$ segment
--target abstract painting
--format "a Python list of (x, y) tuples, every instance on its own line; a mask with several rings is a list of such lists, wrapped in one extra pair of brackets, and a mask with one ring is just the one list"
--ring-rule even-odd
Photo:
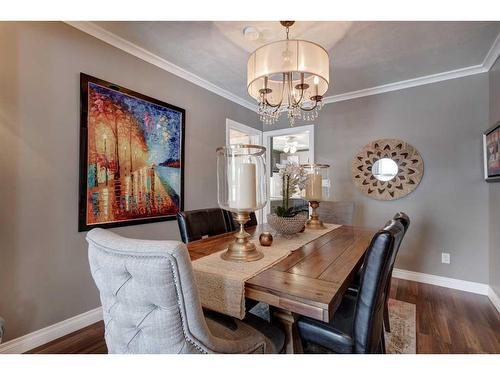
[(489, 182), (496, 181), (500, 181), (500, 121), (496, 125), (484, 132), (483, 137), (484, 161), (484, 174), (485, 180)]
[(112, 227), (147, 223), (157, 221), (174, 220), (178, 211), (183, 210), (184, 129), (185, 110), (82, 73), (80, 78), (81, 88), (80, 178), (79, 217), (79, 231), (85, 231), (95, 227)]

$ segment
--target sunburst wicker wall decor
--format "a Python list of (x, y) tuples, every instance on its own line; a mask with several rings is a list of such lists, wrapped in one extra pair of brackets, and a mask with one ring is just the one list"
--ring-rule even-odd
[[(380, 200), (393, 200), (401, 198), (413, 191), (418, 185), (422, 179), (424, 167), (422, 158), (418, 151), (411, 145), (401, 140), (395, 139), (380, 139), (367, 144), (354, 158), (352, 164), (352, 174), (355, 185), (365, 194), (370, 197)], [(394, 178), (388, 181), (379, 181), (372, 173), (372, 168), (374, 163), (378, 160), (383, 158), (389, 158), (396, 162), (398, 166), (398, 173)]]

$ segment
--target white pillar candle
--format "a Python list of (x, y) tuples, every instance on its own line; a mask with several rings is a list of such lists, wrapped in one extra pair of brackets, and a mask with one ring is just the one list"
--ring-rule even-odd
[(322, 201), (322, 176), (318, 174), (308, 174), (306, 181), (306, 185), (305, 192), (306, 200), (311, 201)]
[(235, 163), (232, 167), (229, 176), (229, 186), (230, 194), (229, 207), (237, 209), (247, 209), (252, 212), (256, 207), (256, 166), (252, 163)]

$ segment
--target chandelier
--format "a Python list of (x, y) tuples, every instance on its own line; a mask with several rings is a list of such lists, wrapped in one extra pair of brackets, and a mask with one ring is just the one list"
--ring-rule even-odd
[(258, 101), (258, 113), (261, 120), (264, 124), (274, 124), (280, 117), (283, 112), (287, 113), (290, 125), (293, 126), (296, 120), (302, 119), (308, 121), (316, 119), (323, 105), (322, 99), (329, 86), (329, 59), (328, 52), (316, 43), (303, 40), (289, 39), (289, 29), (295, 21), (280, 21), (281, 25), (286, 28), (286, 39), (265, 45), (257, 49), (250, 55), (247, 66), (247, 86), (249, 95)]

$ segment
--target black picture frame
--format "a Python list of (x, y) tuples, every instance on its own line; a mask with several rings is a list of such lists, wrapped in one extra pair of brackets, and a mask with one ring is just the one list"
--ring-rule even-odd
[[(500, 182), (500, 121), (495, 124), (495, 125), (488, 129), (483, 133), (483, 161), (484, 177), (485, 181), (490, 182)], [(493, 172), (490, 169), (489, 158), (495, 157), (498, 164), (497, 171)], [(490, 136), (495, 135), (497, 139), (495, 145), (488, 144), (488, 137), (492, 137)], [(489, 152), (488, 147), (493, 147), (497, 147), (495, 152), (496, 156), (491, 155), (491, 152)]]
[(78, 230), (80, 232), (87, 231), (93, 228), (110, 228), (144, 224), (165, 221), (176, 220), (176, 214), (132, 219), (120, 221), (91, 224), (87, 224), (87, 201), (88, 197), (87, 193), (88, 159), (88, 119), (89, 107), (88, 93), (89, 82), (120, 93), (164, 107), (172, 111), (179, 112), (182, 118), (180, 126), (181, 135), (180, 140), (180, 189), (178, 211), (184, 211), (184, 187), (185, 153), (185, 109), (170, 104), (101, 79), (88, 75), (84, 73), (80, 73), (80, 124), (79, 155), (79, 197)]

